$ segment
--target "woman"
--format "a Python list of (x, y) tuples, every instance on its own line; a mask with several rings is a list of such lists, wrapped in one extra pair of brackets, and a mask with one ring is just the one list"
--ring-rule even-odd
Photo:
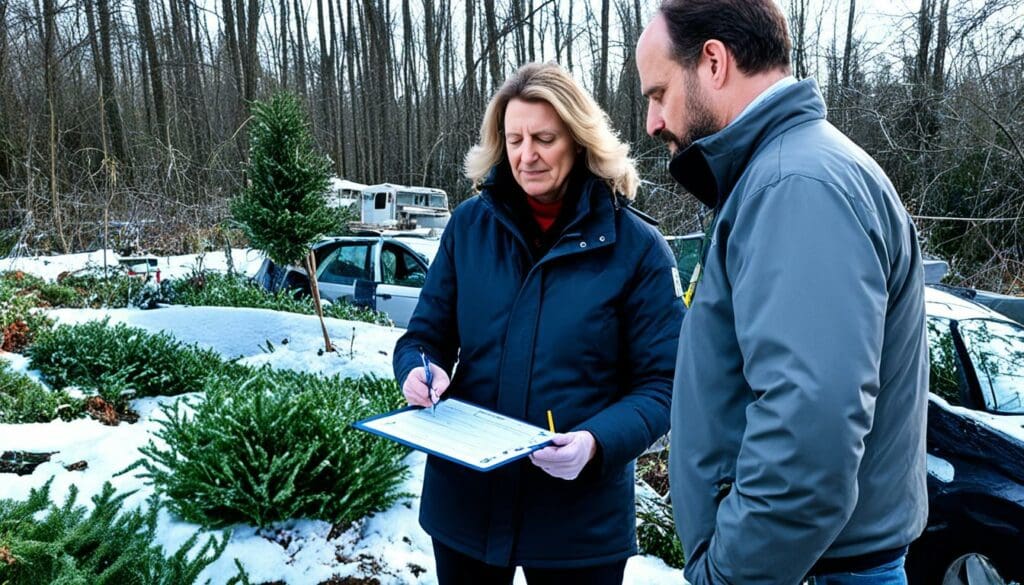
[[(396, 343), (394, 369), (408, 403), (426, 407), (441, 395), (456, 397), (545, 428), (549, 409), (559, 432), (553, 444), (525, 459), (484, 474), (435, 457), (428, 457), (421, 502), (420, 524), (432, 536), (440, 585), (511, 583), (515, 566), (523, 566), (528, 583), (621, 583), (626, 559), (635, 553), (634, 459), (668, 429), (673, 367), (683, 309), (678, 275), (668, 245), (646, 217), (628, 207), (637, 187), (637, 175), (626, 146), (617, 140), (600, 108), (563, 69), (553, 64), (528, 64), (515, 73), (492, 98), (482, 123), (480, 141), (466, 156), (466, 174), (481, 191), (456, 209), (444, 233), (407, 331)], [(433, 392), (427, 388), (422, 351), (432, 364)]]

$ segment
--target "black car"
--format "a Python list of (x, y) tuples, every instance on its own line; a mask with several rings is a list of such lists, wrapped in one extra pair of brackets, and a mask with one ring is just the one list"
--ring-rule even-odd
[(928, 462), (929, 519), (924, 534), (911, 547), (907, 568), (911, 583), (938, 584), (956, 559), (967, 553), (983, 554), (1006, 581), (1024, 581), (1024, 326), (968, 298), (971, 294), (955, 289), (928, 288), (925, 295), (931, 368), (927, 442)]

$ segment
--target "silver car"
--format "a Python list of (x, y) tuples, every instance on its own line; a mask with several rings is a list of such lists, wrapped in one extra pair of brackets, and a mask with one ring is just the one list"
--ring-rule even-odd
[[(406, 327), (418, 301), (420, 291), (425, 281), (427, 269), (438, 249), (439, 238), (408, 236), (344, 236), (324, 239), (312, 247), (317, 261), (317, 277), (321, 298), (333, 302), (344, 301), (373, 308), (385, 313), (400, 327)], [(270, 290), (290, 289), (309, 294), (308, 272), (302, 267), (292, 265), (285, 267), (285, 274), (276, 273), (278, 268), (266, 259), (255, 279)]]

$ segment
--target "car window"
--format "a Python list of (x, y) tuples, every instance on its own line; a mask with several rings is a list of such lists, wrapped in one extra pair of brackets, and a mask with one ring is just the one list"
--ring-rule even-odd
[(385, 243), (382, 250), (381, 255), (382, 283), (391, 284), (421, 288), (425, 280), (426, 273), (423, 266), (413, 253), (399, 246), (389, 243)]
[(373, 280), (373, 275), (371, 259), (372, 242), (364, 242), (344, 245), (339, 247), (328, 255), (318, 269), (317, 274), (318, 281), (327, 283), (340, 284), (353, 284), (356, 279)]
[(957, 358), (949, 321), (941, 318), (929, 317), (927, 321), (927, 332), (929, 351), (930, 370), (929, 381), (929, 390), (953, 405), (961, 405), (960, 389), (961, 385), (961, 374), (959, 370), (959, 362)]
[(1024, 414), (1024, 327), (1008, 322), (985, 319), (967, 319), (959, 321), (959, 329), (975, 370), (987, 410), (1003, 413)]
[(677, 261), (677, 266), (680, 276), (684, 281), (684, 283), (688, 282), (700, 258), (701, 238), (682, 237), (678, 237), (668, 240), (669, 244)]

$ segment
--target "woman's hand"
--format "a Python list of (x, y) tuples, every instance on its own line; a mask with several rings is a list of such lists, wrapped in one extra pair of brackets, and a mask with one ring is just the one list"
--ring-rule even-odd
[(552, 437), (552, 445), (536, 451), (530, 455), (531, 462), (553, 477), (568, 480), (574, 480), (578, 476), (589, 461), (595, 456), (597, 448), (595, 439), (589, 431), (577, 431), (569, 433), (557, 434)]
[(431, 407), (447, 389), (450, 384), (449, 376), (441, 367), (434, 363), (430, 363), (433, 380), (433, 401), (426, 382), (425, 369), (421, 367), (413, 368), (403, 384), (402, 390), (408, 404), (416, 406)]

